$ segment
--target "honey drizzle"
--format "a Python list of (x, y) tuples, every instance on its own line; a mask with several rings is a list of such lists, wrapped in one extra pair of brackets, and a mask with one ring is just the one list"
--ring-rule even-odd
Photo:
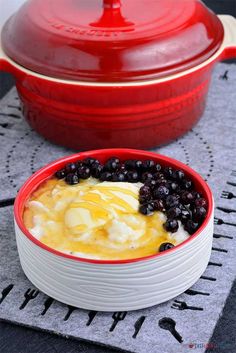
[[(85, 255), (102, 259), (129, 259), (151, 255), (155, 254), (158, 250), (161, 243), (169, 241), (169, 234), (163, 229), (163, 220), (158, 212), (148, 217), (140, 214), (137, 209), (133, 207), (126, 201), (119, 196), (115, 194), (116, 192), (130, 196), (138, 203), (138, 193), (119, 187), (112, 187), (101, 184), (86, 184), (86, 182), (73, 186), (68, 186), (64, 181), (53, 178), (48, 180), (35, 191), (31, 196), (30, 201), (43, 201), (46, 206), (50, 205), (50, 213), (57, 213), (53, 210), (54, 202), (60, 200), (60, 193), (53, 196), (54, 187), (58, 187), (64, 196), (68, 194), (75, 195), (74, 200), (60, 213), (58, 210), (58, 215), (53, 217), (53, 219), (57, 226), (57, 232), (53, 231), (53, 227), (47, 226), (49, 220), (47, 215), (42, 213), (41, 216), (45, 232), (40, 241), (49, 246), (58, 250), (73, 253), (80, 253)], [(90, 230), (89, 236), (79, 237), (89, 230), (82, 224), (72, 228), (67, 228), (62, 219), (67, 208), (83, 208), (89, 210), (93, 218), (99, 218), (106, 219), (108, 225), (111, 220), (111, 214), (110, 209), (112, 204), (119, 206), (122, 210), (114, 207), (116, 215), (122, 218), (124, 214), (134, 217), (140, 222), (131, 227), (139, 231), (139, 225), (145, 224), (144, 234), (136, 240), (132, 240), (132, 236), (128, 241), (122, 243), (110, 240), (107, 232), (103, 226)], [(27, 228), (31, 229), (34, 224), (34, 217), (37, 213), (27, 205), (24, 212), (24, 222)], [(86, 192), (81, 198), (77, 198), (80, 191)]]

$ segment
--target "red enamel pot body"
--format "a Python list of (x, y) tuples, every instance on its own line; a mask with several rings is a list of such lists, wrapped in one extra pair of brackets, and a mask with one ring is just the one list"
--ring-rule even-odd
[[(70, 27), (46, 18), (47, 32), (43, 30), (42, 22), (50, 13), (49, 8), (41, 8), (46, 2), (33, 0), (26, 3), (21, 10), (8, 21), (2, 31), (2, 48), (0, 54), (0, 68), (15, 75), (17, 89), (22, 103), (24, 116), (33, 128), (47, 139), (61, 145), (81, 150), (112, 147), (149, 148), (166, 143), (182, 135), (194, 126), (204, 112), (213, 67), (217, 61), (236, 56), (236, 19), (229, 16), (216, 16), (196, 0), (187, 1), (181, 13), (182, 22), (175, 19), (175, 26), (171, 27), (171, 18), (158, 27), (153, 17), (142, 24), (142, 17), (128, 16), (132, 11), (132, 0), (123, 3), (113, 0), (104, 0), (104, 13), (95, 21), (89, 22), (87, 18), (89, 12), (86, 6), (99, 2), (77, 0), (77, 4), (82, 6), (83, 21), (76, 27), (71, 25), (74, 20), (69, 9), (65, 14), (70, 20)], [(160, 9), (167, 11), (173, 7), (173, 0), (169, 0)], [(149, 0), (141, 0), (139, 4), (151, 2), (152, 6), (163, 2)], [(26, 24), (29, 13), (32, 24), (38, 24), (31, 28)], [(165, 12), (160, 11), (159, 24), (163, 19)], [(65, 6), (65, 0), (59, 0), (58, 5)], [(67, 4), (75, 6), (75, 0), (70, 0)], [(43, 15), (39, 21), (36, 10)], [(80, 28), (90, 27), (89, 32)], [(149, 10), (143, 17), (151, 15)], [(27, 39), (18, 40), (20, 35)], [(56, 1), (50, 0), (51, 6)], [(138, 13), (142, 12), (138, 5)], [(121, 15), (121, 8), (125, 15)], [(175, 10), (173, 16), (178, 14)]]
[(204, 111), (213, 65), (210, 64), (202, 69), (183, 77), (160, 83), (154, 83), (149, 85), (125, 86), (98, 86), (66, 85), (62, 83), (51, 81), (28, 75), (22, 75), (22, 72), (16, 72), (14, 76), (18, 77), (16, 85), (23, 107), (24, 115), (29, 123), (35, 130), (46, 138), (60, 145), (64, 145), (75, 149), (86, 150), (88, 146), (92, 148), (125, 147), (147, 149), (170, 141), (187, 132), (199, 119)]

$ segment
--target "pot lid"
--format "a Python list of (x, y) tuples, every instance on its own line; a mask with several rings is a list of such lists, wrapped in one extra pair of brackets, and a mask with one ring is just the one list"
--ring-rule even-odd
[(64, 79), (97, 82), (121, 82), (154, 79), (183, 71), (199, 64), (211, 57), (219, 48), (223, 40), (224, 32), (223, 27), (217, 16), (213, 13), (199, 0), (65, 0), (29, 0), (21, 8), (4, 26), (2, 37), (4, 51), (13, 60), (26, 68), (44, 75)]

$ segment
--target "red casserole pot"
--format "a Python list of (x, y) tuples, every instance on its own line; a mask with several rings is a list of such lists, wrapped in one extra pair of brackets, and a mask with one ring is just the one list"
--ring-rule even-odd
[(47, 0), (30, 0), (25, 3), (18, 12), (7, 21), (2, 30), (0, 54), (0, 69), (11, 73), (15, 76), (17, 89), (22, 102), (24, 115), (31, 126), (46, 138), (58, 144), (77, 149), (85, 149), (113, 147), (149, 148), (168, 142), (187, 132), (199, 119), (204, 111), (212, 70), (216, 62), (225, 59), (236, 57), (236, 19), (230, 16), (216, 16), (200, 0), (181, 0), (176, 6), (176, 0)]

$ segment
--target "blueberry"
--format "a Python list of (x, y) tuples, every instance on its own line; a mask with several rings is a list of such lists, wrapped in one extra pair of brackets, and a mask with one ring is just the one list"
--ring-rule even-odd
[(153, 168), (152, 169), (154, 173), (157, 172), (159, 173), (162, 169), (161, 165), (159, 164), (155, 164)]
[(203, 207), (206, 208), (207, 206), (207, 201), (203, 198), (197, 198), (195, 201), (195, 206), (199, 207)]
[(91, 176), (98, 179), (101, 177), (103, 170), (103, 166), (100, 164), (93, 164), (91, 167)]
[(142, 165), (142, 169), (145, 171), (152, 171), (155, 165), (155, 162), (152, 160), (146, 160), (144, 161), (143, 161)]
[(164, 173), (167, 178), (172, 178), (174, 173), (174, 171), (172, 167), (165, 167), (164, 169)]
[(148, 186), (145, 185), (141, 187), (139, 191), (139, 194), (142, 196), (151, 196), (151, 188)]
[(170, 208), (167, 212), (167, 215), (168, 219), (177, 219), (181, 217), (181, 209), (178, 207), (174, 207)]
[(83, 160), (84, 165), (89, 166), (89, 167), (92, 166), (96, 165), (100, 165), (100, 164), (99, 160), (94, 158), (88, 157)]
[(204, 219), (205, 219), (207, 212), (205, 208), (203, 207), (197, 207), (193, 209), (193, 220), (197, 222), (199, 222), (203, 220)]
[(167, 221), (163, 224), (165, 225), (163, 225), (166, 231), (169, 232), (173, 233), (177, 232), (177, 231), (179, 227), (178, 221), (175, 219), (167, 219)]
[(128, 182), (135, 183), (139, 181), (139, 176), (138, 172), (134, 171), (128, 171), (126, 175), (126, 176)]
[(163, 185), (167, 187), (168, 186), (169, 186), (167, 179), (163, 178), (158, 178), (160, 179), (155, 179), (158, 186), (159, 186)]
[(156, 172), (156, 174), (155, 172), (153, 176), (155, 180), (163, 179), (167, 180), (166, 179), (165, 175), (161, 172)]
[(158, 186), (157, 181), (153, 179), (154, 180), (147, 180), (145, 183), (145, 185), (151, 188), (152, 189), (153, 189)]
[(154, 210), (163, 212), (165, 211), (165, 207), (164, 202), (163, 200), (154, 200), (152, 201), (154, 206)]
[(153, 194), (155, 199), (165, 199), (169, 194), (169, 190), (166, 186), (162, 185), (160, 186), (154, 190)]
[(140, 160), (135, 160), (135, 170), (140, 171), (141, 171), (143, 166), (143, 162)]
[(172, 182), (170, 182), (169, 187), (172, 192), (178, 192), (180, 189), (180, 187), (178, 183), (174, 181)]
[(77, 165), (74, 163), (70, 163), (65, 166), (65, 170), (68, 175), (68, 173), (72, 173), (76, 172), (77, 168)]
[(167, 242), (166, 243), (162, 243), (159, 248), (159, 252), (162, 252), (170, 249), (174, 247), (175, 246), (171, 243)]
[(194, 234), (197, 230), (199, 226), (200, 225), (192, 220), (188, 220), (184, 227), (184, 228), (190, 235)]
[(184, 179), (182, 183), (182, 187), (186, 190), (191, 190), (193, 187), (193, 182), (190, 180), (188, 180)]
[(135, 170), (136, 166), (135, 167), (136, 160), (126, 160), (124, 163), (125, 168), (128, 170)]
[(141, 179), (142, 182), (145, 183), (152, 180), (153, 178), (153, 174), (149, 172), (146, 172), (142, 174)]
[(117, 173), (113, 173), (112, 177), (112, 181), (115, 182), (124, 182), (126, 179), (126, 177), (124, 173), (122, 172), (115, 172)]
[(187, 207), (183, 206), (181, 208), (181, 213), (180, 218), (182, 223), (184, 224), (188, 223), (186, 222), (192, 218), (192, 213)]
[(185, 177), (185, 173), (181, 170), (177, 170), (173, 172), (172, 177), (174, 179), (178, 181), (180, 181), (184, 179)]
[(168, 197), (167, 195), (166, 202), (166, 206), (167, 208), (171, 208), (179, 205), (180, 200), (180, 196), (178, 195), (169, 195)]
[(195, 196), (193, 192), (190, 192), (186, 190), (187, 191), (183, 191), (181, 194), (181, 201), (184, 202), (182, 203), (186, 205), (191, 204), (194, 202), (195, 198)]
[(148, 198), (144, 196), (139, 195), (139, 203), (141, 204), (145, 204), (152, 199), (150, 198), (152, 197), (148, 197)]
[(153, 203), (148, 203), (141, 205), (139, 208), (139, 212), (143, 214), (144, 215), (152, 215), (154, 211), (154, 207)]
[(85, 166), (81, 166), (81, 167), (77, 169), (77, 174), (79, 178), (84, 179), (88, 179), (90, 176), (91, 175), (90, 168)]
[(121, 171), (125, 173), (129, 172), (128, 171), (125, 165), (126, 164), (120, 164), (119, 169), (119, 171)]
[(62, 169), (60, 170), (55, 173), (55, 177), (58, 179), (64, 179), (66, 175), (66, 173), (65, 169)]
[(125, 163), (124, 163), (127, 170), (133, 170), (140, 171), (142, 169), (142, 165), (143, 165), (142, 161), (133, 159), (134, 160), (126, 160)]
[(111, 181), (112, 179), (112, 173), (111, 173), (107, 171), (103, 172), (102, 173), (99, 179), (101, 180), (99, 181)]
[(139, 202), (142, 204), (148, 202), (151, 198), (151, 191), (150, 187), (144, 185), (144, 186), (141, 187), (139, 191)]
[(72, 173), (71, 173), (67, 174), (67, 175), (65, 179), (66, 183), (70, 185), (74, 185), (79, 183), (79, 179), (77, 175)]
[(112, 172), (118, 170), (120, 166), (120, 161), (117, 157), (113, 157), (111, 158), (106, 162), (104, 167), (105, 167), (106, 170)]
[(200, 193), (195, 191), (195, 198), (196, 200), (204, 197), (203, 196), (201, 193)]
[(150, 199), (149, 198), (147, 199), (144, 197), (139, 195), (139, 203), (140, 205), (143, 204), (147, 203)]
[(78, 161), (74, 164), (76, 164), (76, 167), (77, 169), (81, 167), (82, 165), (83, 167), (83, 162), (82, 161)]

